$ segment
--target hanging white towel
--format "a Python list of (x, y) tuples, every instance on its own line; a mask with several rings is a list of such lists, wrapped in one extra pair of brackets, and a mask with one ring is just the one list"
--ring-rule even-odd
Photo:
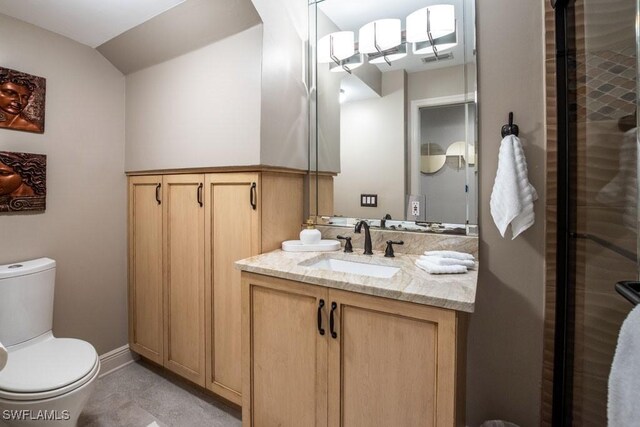
[(637, 425), (640, 415), (640, 376), (637, 369), (640, 365), (640, 306), (636, 306), (630, 313), (622, 324), (609, 378), (608, 405), (608, 427), (623, 427)]
[(468, 253), (453, 251), (449, 251), (441, 250), (439, 251), (425, 251), (424, 254), (426, 256), (434, 256), (446, 258), (451, 258), (465, 260), (469, 260), (473, 261), (475, 260), (474, 256)]
[(5, 367), (8, 360), (8, 353), (6, 349), (2, 344), (0, 341), (0, 371)]
[(475, 269), (475, 262), (470, 260), (466, 260), (460, 259), (450, 258), (431, 256), (420, 256), (420, 260), (430, 262), (433, 264), (446, 266), (447, 265), (461, 265), (466, 267), (469, 269)]
[(491, 213), (495, 223), (503, 238), (510, 223), (514, 239), (534, 224), (535, 219), (533, 203), (538, 197), (536, 190), (529, 182), (526, 158), (519, 138), (513, 135), (509, 135), (502, 139), (499, 152), (498, 167), (490, 202)]
[(446, 266), (434, 264), (430, 262), (419, 259), (415, 261), (416, 266), (427, 272), (431, 274), (459, 274), (467, 272), (467, 267), (460, 265), (448, 265)]

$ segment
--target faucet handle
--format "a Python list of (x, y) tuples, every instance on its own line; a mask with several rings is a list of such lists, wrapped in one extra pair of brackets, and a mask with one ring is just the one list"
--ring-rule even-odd
[(396, 241), (388, 240), (387, 243), (386, 241), (387, 245), (385, 252), (385, 257), (395, 257), (394, 252), (393, 246), (394, 244), (398, 245), (402, 245), (405, 243), (402, 241)]
[(352, 238), (349, 236), (344, 236), (338, 235), (337, 238), (341, 240), (345, 240), (344, 252), (347, 253), (352, 253), (353, 251), (353, 249), (351, 241)]

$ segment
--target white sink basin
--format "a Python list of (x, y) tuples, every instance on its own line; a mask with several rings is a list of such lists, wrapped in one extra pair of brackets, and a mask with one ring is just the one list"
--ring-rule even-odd
[(307, 267), (339, 272), (356, 274), (380, 278), (390, 278), (397, 273), (400, 269), (396, 267), (348, 261), (328, 258), (325, 258), (307, 266)]

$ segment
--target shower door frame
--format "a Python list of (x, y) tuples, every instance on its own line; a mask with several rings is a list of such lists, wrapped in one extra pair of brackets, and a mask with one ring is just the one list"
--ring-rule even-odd
[[(555, 178), (557, 187), (555, 240), (555, 289), (553, 294), (547, 294), (552, 300), (547, 302), (555, 305), (555, 314), (552, 310), (546, 311), (553, 314), (553, 381), (551, 399), (551, 414), (543, 414), (543, 425), (551, 422), (552, 426), (572, 426), (574, 349), (572, 339), (575, 335), (575, 328), (576, 252), (575, 244), (576, 204), (572, 203), (577, 183), (573, 170), (577, 152), (578, 140), (578, 128), (577, 113), (577, 67), (576, 28), (574, 0), (550, 0), (555, 16), (555, 51), (557, 140), (557, 174)], [(636, 26), (635, 30), (636, 50), (636, 94), (640, 93), (640, 0), (636, 0)], [(636, 130), (636, 147), (640, 147), (640, 133)], [(640, 109), (636, 109), (636, 121), (640, 123)], [(640, 253), (640, 237), (637, 243), (638, 253)], [(640, 270), (636, 270), (636, 279), (640, 278)]]

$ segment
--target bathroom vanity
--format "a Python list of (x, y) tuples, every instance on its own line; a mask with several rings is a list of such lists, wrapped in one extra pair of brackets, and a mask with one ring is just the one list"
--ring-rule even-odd
[(243, 410), (243, 425), (368, 426), (414, 425), (427, 426), (464, 426), (465, 345), (467, 316), (474, 309), (477, 275), (475, 270), (463, 275), (432, 276), (414, 266), (417, 255), (397, 254), (395, 258), (386, 258), (378, 250), (371, 256), (338, 252), (324, 253), (294, 253), (276, 251), (237, 262), (236, 267), (242, 270)]

